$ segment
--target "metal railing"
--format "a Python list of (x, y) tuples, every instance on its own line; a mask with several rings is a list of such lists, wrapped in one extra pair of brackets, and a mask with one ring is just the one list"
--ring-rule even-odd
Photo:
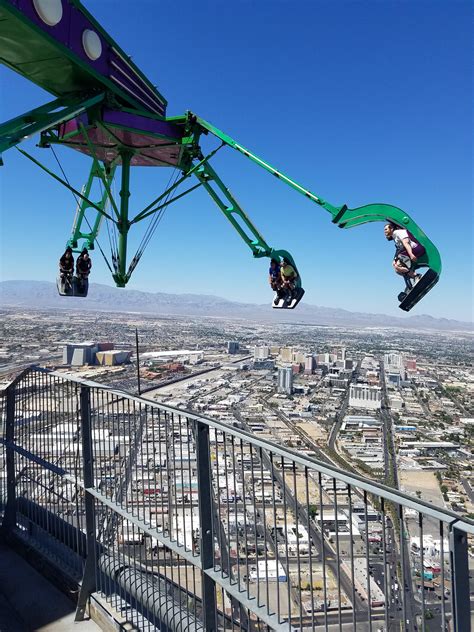
[(474, 533), (474, 523), (417, 499), (254, 436), (241, 429), (99, 385), (37, 368), (23, 372), (4, 392), (1, 414), (4, 475), (2, 487), (3, 531), (42, 549), (65, 571), (81, 580), (76, 619), (83, 618), (88, 599), (97, 594), (138, 630), (210, 630), (270, 628), (276, 630), (470, 630), (471, 610), (468, 559)]

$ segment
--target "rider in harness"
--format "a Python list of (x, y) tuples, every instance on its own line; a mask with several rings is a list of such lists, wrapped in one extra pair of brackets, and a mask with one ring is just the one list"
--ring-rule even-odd
[(282, 289), (286, 292), (287, 296), (291, 299), (297, 278), (298, 276), (296, 270), (288, 259), (284, 257), (282, 260), (281, 268), (280, 269), (281, 285)]
[(76, 264), (76, 275), (78, 279), (81, 283), (88, 279), (92, 265), (92, 263), (88, 253), (88, 251), (85, 247), (77, 259)]
[(74, 259), (71, 247), (68, 246), (59, 261), (60, 277), (63, 284), (67, 282), (71, 283), (74, 270)]
[(400, 227), (393, 223), (385, 224), (384, 233), (388, 241), (393, 240), (396, 247), (395, 255), (392, 264), (396, 273), (404, 277), (407, 285), (407, 289), (411, 289), (420, 280), (422, 275), (415, 272), (412, 268), (419, 258), (426, 252), (424, 247), (416, 241), (412, 234), (407, 230)]

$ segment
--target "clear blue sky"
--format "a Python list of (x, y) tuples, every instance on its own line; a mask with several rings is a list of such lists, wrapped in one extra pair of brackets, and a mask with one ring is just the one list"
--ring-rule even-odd
[[(86, 0), (85, 5), (168, 99), (168, 115), (177, 115), (191, 109), (328, 201), (353, 207), (372, 202), (390, 202), (409, 212), (440, 249), (444, 267), (439, 285), (411, 312), (468, 320), (472, 318), (472, 113), (471, 64), (472, 11), (470, 2), (404, 1), (339, 2), (303, 1), (160, 1)], [(391, 269), (393, 246), (383, 238), (381, 223), (343, 231), (331, 224), (330, 215), (229, 148), (219, 154), (213, 164), (271, 246), (285, 248), (294, 255), (304, 282), (307, 303), (403, 316), (395, 298), (402, 285)], [(249, 302), (271, 303), (267, 282), (267, 260), (256, 260), (205, 192), (198, 191), (170, 208), (128, 287), (150, 291), (207, 293)], [(71, 194), (12, 149), (4, 155), (5, 166), (0, 169), (1, 203), (0, 279), (55, 280), (57, 260), (70, 233), (75, 204)], [(5, 68), (0, 69), (2, 121), (49, 100), (50, 96)], [(135, 169), (132, 178), (131, 209), (141, 209), (162, 190), (170, 174), (166, 169)], [(88, 160), (72, 151), (57, 149), (70, 181), (79, 189), (88, 174)], [(108, 269), (96, 252), (92, 281), (112, 284)], [(52, 167), (55, 163), (47, 150), (37, 150), (29, 140), (24, 146)]]

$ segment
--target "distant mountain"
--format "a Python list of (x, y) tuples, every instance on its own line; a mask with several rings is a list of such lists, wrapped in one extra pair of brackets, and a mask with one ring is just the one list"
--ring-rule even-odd
[(397, 328), (462, 331), (472, 330), (472, 324), (449, 319), (437, 318), (427, 315), (420, 315), (402, 318), (381, 314), (373, 314), (349, 311), (341, 309), (315, 306), (302, 302), (295, 311), (289, 310), (272, 310), (269, 304), (262, 305), (234, 302), (219, 297), (206, 295), (153, 293), (112, 287), (98, 284), (91, 284), (88, 298), (64, 298), (59, 296), (54, 283), (35, 281), (0, 281), (0, 305), (4, 307), (16, 307), (36, 309), (53, 308), (95, 311), (135, 312), (158, 315), (203, 316), (238, 318), (244, 318), (263, 321), (284, 322), (288, 321), (309, 324), (356, 327), (399, 327)]

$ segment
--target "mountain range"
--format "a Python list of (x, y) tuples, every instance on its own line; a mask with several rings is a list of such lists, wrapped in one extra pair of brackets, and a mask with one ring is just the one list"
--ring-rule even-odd
[(296, 323), (332, 326), (365, 327), (388, 327), (452, 331), (472, 331), (472, 323), (423, 315), (399, 317), (382, 314), (355, 312), (342, 309), (310, 305), (302, 301), (296, 310), (273, 310), (270, 304), (252, 304), (231, 301), (220, 297), (207, 295), (155, 293), (117, 288), (99, 284), (90, 284), (88, 298), (59, 297), (54, 283), (39, 281), (2, 281), (0, 285), (0, 303), (2, 307), (42, 309), (47, 308), (96, 311), (133, 312), (146, 314), (188, 316), (235, 318), (273, 322), (292, 322)]

